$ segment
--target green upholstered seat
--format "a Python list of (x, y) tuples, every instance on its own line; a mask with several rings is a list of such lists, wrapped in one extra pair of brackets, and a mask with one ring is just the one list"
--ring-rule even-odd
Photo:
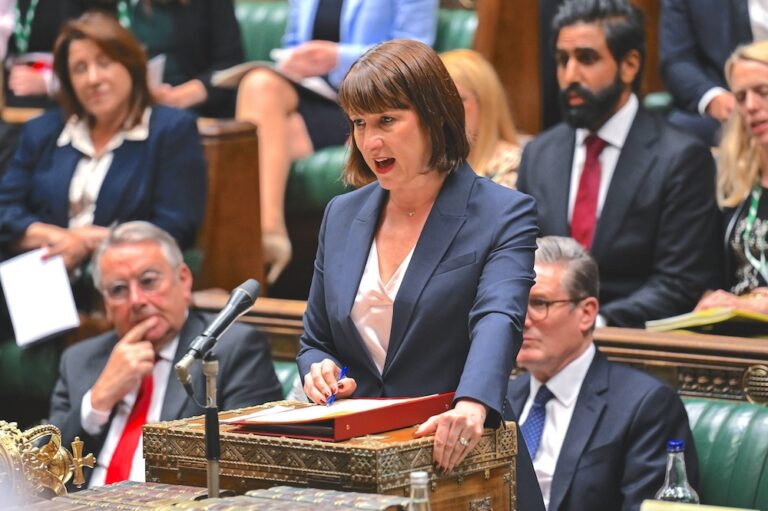
[(282, 45), (282, 38), (286, 27), (289, 8), (288, 3), (284, 1), (263, 2), (259, 1), (237, 0), (235, 4), (236, 17), (240, 25), (242, 42), (246, 61), (263, 60), (271, 60), (269, 54), (271, 50)]
[(768, 406), (738, 402), (685, 398), (684, 402), (692, 429), (701, 471), (699, 492), (702, 504), (768, 510)]
[(282, 387), (283, 393), (283, 397), (287, 398), (293, 387), (298, 376), (298, 367), (295, 361), (276, 361), (273, 362), (276, 375)]
[[(342, 147), (331, 147), (319, 151), (311, 156), (294, 164), (291, 169), (286, 196), (286, 207), (292, 211), (322, 211), (330, 199), (346, 190), (340, 179), (346, 150)], [(246, 60), (269, 60), (269, 53), (271, 49), (281, 46), (281, 39), (285, 29), (288, 13), (288, 2), (280, 1), (236, 0), (236, 16), (239, 22)], [(477, 26), (477, 17), (475, 11), (455, 9), (440, 9), (435, 45), (435, 49), (440, 52), (454, 49), (471, 47)]]

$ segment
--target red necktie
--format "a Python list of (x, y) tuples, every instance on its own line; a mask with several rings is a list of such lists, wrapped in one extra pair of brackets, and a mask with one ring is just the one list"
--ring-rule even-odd
[(153, 381), (152, 372), (143, 378), (133, 407), (127, 421), (126, 425), (118, 442), (109, 464), (106, 475), (105, 484), (123, 481), (129, 478), (135, 451), (142, 433), (142, 428), (145, 424), (151, 400), (153, 387)]
[(586, 158), (581, 176), (573, 210), (571, 224), (571, 236), (589, 251), (594, 234), (601, 176), (601, 167), (599, 156), (608, 143), (595, 135), (590, 135), (585, 138), (586, 152)]

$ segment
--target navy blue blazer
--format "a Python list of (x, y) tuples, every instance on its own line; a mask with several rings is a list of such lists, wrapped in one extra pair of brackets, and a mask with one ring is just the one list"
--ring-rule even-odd
[[(204, 216), (207, 188), (206, 164), (194, 117), (184, 111), (155, 105), (150, 116), (148, 140), (142, 141), (126, 141), (114, 151), (113, 160), (97, 199), (93, 225), (104, 226), (135, 220), (149, 221), (170, 233), (184, 249), (192, 246)], [(10, 165), (0, 181), (0, 249), (7, 258), (11, 244), (21, 238), (31, 223), (40, 222), (67, 227), (69, 219), (69, 192), (70, 182), (82, 154), (70, 145), (58, 147), (57, 141), (65, 122), (62, 111), (55, 109), (29, 122), (24, 127), (18, 147)]]
[(537, 233), (534, 201), (529, 197), (477, 176), (466, 163), (448, 176), (429, 215), (395, 300), (389, 347), (382, 374), (377, 369), (349, 315), (388, 192), (375, 183), (336, 198), (328, 204), (321, 227), (314, 274), (304, 319), (304, 331), (297, 360), (302, 377), (308, 373), (311, 364), (327, 358), (349, 369), (347, 374), (358, 382), (355, 396), (388, 397), (417, 396), (456, 391), (456, 399), (471, 398), (488, 406), (491, 423), (500, 418), (509, 375), (520, 344), (529, 291), (533, 283), (533, 258)]
[[(690, 312), (705, 290), (719, 288), (722, 270), (719, 215), (715, 198), (715, 166), (709, 149), (689, 135), (669, 125), (662, 119), (640, 108), (621, 150), (589, 251), (596, 261), (600, 272), (600, 312), (611, 326), (643, 327), (645, 321)], [(520, 191), (531, 194), (537, 200), (539, 225), (543, 235), (570, 236), (568, 213), (569, 190), (575, 142), (575, 129), (562, 123), (537, 137), (526, 146), (522, 156), (517, 185)]]
[[(221, 338), (214, 349), (219, 359), (220, 368), (217, 380), (217, 403), (220, 410), (230, 410), (282, 399), (282, 388), (274, 372), (269, 345), (265, 337), (254, 328), (236, 322)], [(85, 452), (92, 452), (97, 459), (109, 429), (109, 422), (98, 435), (91, 435), (82, 428), (80, 415), (83, 396), (91, 389), (104, 369), (115, 346), (119, 340), (116, 332), (111, 331), (72, 346), (64, 351), (60, 362), (59, 377), (53, 392), (49, 421), (61, 429), (63, 445), (69, 445), (76, 435), (85, 442)], [(204, 414), (204, 409), (188, 396), (176, 376), (175, 371), (171, 371), (169, 377), (160, 416), (162, 422)], [(173, 362), (174, 366), (186, 354), (193, 338), (201, 332), (213, 320), (213, 315), (190, 311), (179, 335), (179, 342)], [(189, 371), (197, 403), (205, 403), (205, 380), (200, 363)], [(86, 471), (86, 476), (90, 477), (91, 471)]]
[[(644, 372), (616, 363), (610, 363), (598, 350), (583, 382), (556, 466), (552, 482), (548, 511), (578, 511), (589, 510), (612, 511), (638, 511), (643, 500), (652, 499), (664, 481), (666, 462), (666, 441), (672, 439), (685, 440), (685, 455), (688, 480), (694, 488), (698, 488), (698, 462), (685, 408), (675, 390)], [(510, 418), (519, 416), (529, 395), (530, 387), (530, 375), (526, 374), (509, 382)]]
[(752, 36), (747, 5), (749, 0), (663, 0), (659, 29), (660, 72), (667, 88), (673, 95), (678, 107), (689, 112), (698, 113), (698, 103), (703, 95), (713, 87), (728, 88), (724, 76), (724, 63), (735, 48), (752, 40)]

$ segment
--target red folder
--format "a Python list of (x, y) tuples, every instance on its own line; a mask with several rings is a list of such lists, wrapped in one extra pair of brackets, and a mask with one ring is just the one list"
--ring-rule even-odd
[[(236, 431), (242, 432), (295, 438), (316, 439), (330, 441), (341, 441), (360, 436), (409, 427), (425, 421), (432, 416), (445, 412), (451, 408), (454, 392), (420, 397), (403, 399), (399, 398), (390, 399), (386, 398), (376, 399), (376, 408), (351, 412), (344, 412), (342, 403), (355, 400), (340, 400), (324, 410), (316, 409), (320, 414), (326, 412), (329, 416), (310, 420), (294, 421), (281, 421), (280, 413), (250, 419), (246, 416), (233, 417), (224, 422), (240, 426)], [(391, 404), (380, 404), (392, 400)]]

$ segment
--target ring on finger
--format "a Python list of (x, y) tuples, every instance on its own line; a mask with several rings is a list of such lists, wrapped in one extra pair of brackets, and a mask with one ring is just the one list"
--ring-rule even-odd
[(464, 437), (460, 437), (458, 441), (458, 442), (461, 446), (465, 448), (469, 446), (469, 441)]

